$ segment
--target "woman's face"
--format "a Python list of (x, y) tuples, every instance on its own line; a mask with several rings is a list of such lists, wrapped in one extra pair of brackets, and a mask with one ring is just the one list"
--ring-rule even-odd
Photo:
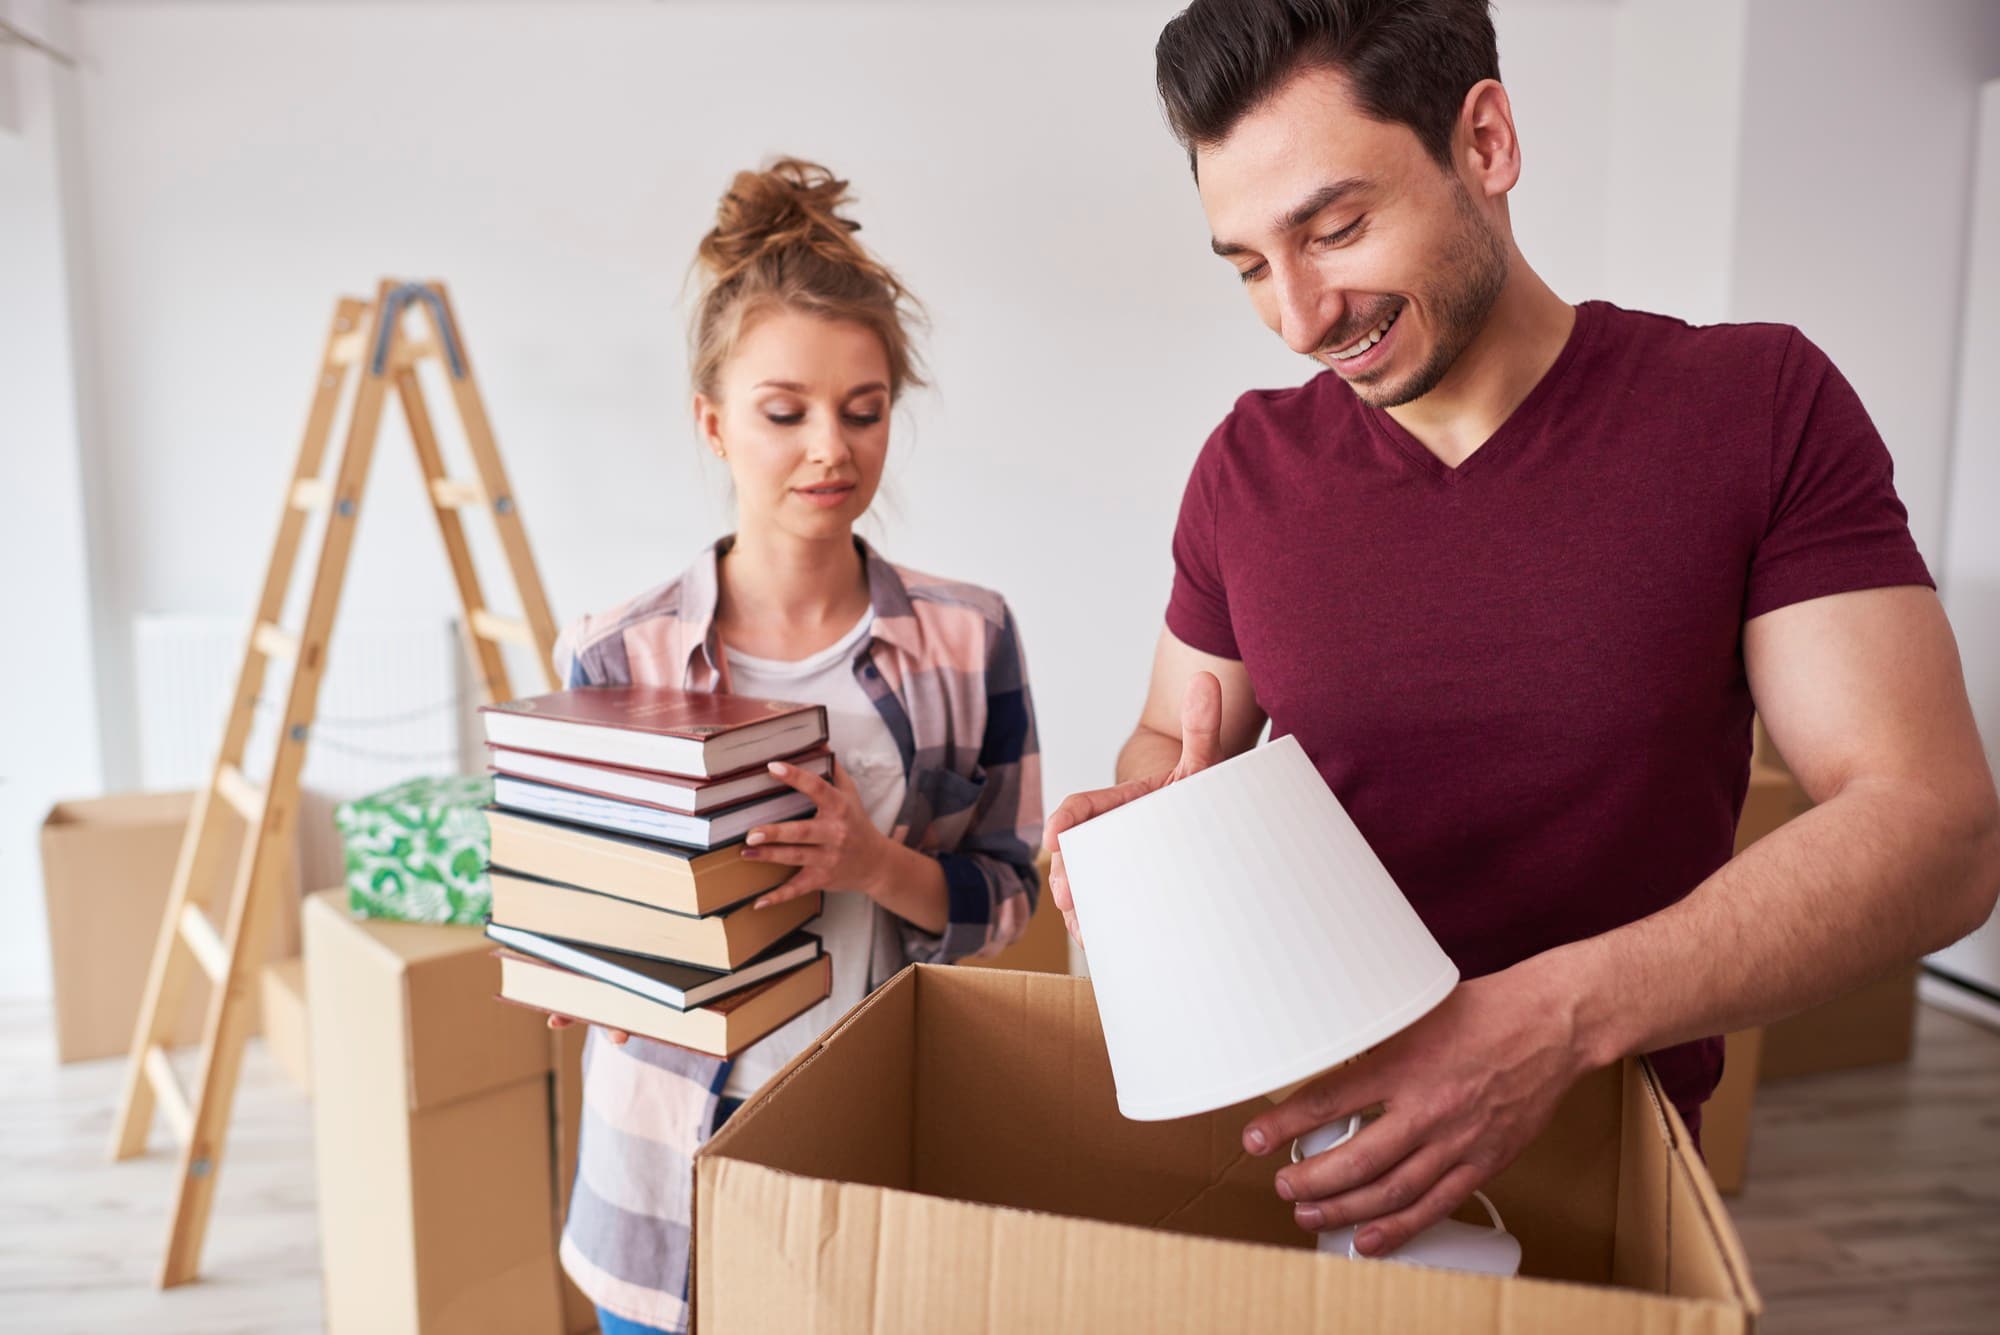
[(781, 309), (755, 319), (720, 372), (717, 398), (695, 395), (695, 413), (705, 444), (728, 464), (736, 490), (741, 530), (768, 526), (806, 540), (844, 539), (870, 504), (880, 482), (888, 445), (890, 402), (888, 357), (879, 337), (864, 325)]

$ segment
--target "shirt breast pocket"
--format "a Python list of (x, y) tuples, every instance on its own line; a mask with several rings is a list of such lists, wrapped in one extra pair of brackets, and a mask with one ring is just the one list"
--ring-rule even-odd
[(912, 770), (904, 805), (898, 823), (906, 828), (911, 845), (937, 851), (948, 851), (958, 843), (970, 825), (985, 784), (984, 778), (968, 777), (946, 767), (931, 767)]

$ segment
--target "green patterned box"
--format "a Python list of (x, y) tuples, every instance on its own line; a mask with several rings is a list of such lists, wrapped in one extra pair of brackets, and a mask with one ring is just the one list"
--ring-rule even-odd
[(420, 778), (337, 806), (334, 821), (344, 841), (349, 908), (360, 916), (430, 923), (480, 924), (489, 910), (491, 898), (486, 869), (490, 840), (482, 808), (493, 799), (493, 782), (489, 775)]

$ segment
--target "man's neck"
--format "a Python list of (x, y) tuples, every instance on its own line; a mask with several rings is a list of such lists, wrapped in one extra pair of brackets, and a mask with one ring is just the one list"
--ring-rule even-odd
[(1422, 398), (1386, 410), (1391, 417), (1446, 465), (1455, 469), (1485, 443), (1501, 426), (1553, 366), (1570, 336), (1576, 311), (1552, 291), (1516, 252), (1508, 279), (1480, 333), (1467, 345), (1443, 380)]

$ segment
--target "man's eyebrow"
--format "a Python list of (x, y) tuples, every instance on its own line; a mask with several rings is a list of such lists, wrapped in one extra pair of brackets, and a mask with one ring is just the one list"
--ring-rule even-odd
[[(1367, 188), (1370, 184), (1365, 178), (1349, 177), (1319, 187), (1275, 220), (1275, 231), (1286, 232), (1303, 225), (1327, 207)], [(1226, 257), (1246, 252), (1250, 248), (1242, 244), (1211, 238), (1211, 248), (1216, 255)]]
[(1364, 178), (1350, 177), (1321, 187), (1313, 192), (1277, 220), (1277, 229), (1283, 231), (1290, 230), (1306, 223), (1327, 207), (1367, 188), (1369, 183)]

